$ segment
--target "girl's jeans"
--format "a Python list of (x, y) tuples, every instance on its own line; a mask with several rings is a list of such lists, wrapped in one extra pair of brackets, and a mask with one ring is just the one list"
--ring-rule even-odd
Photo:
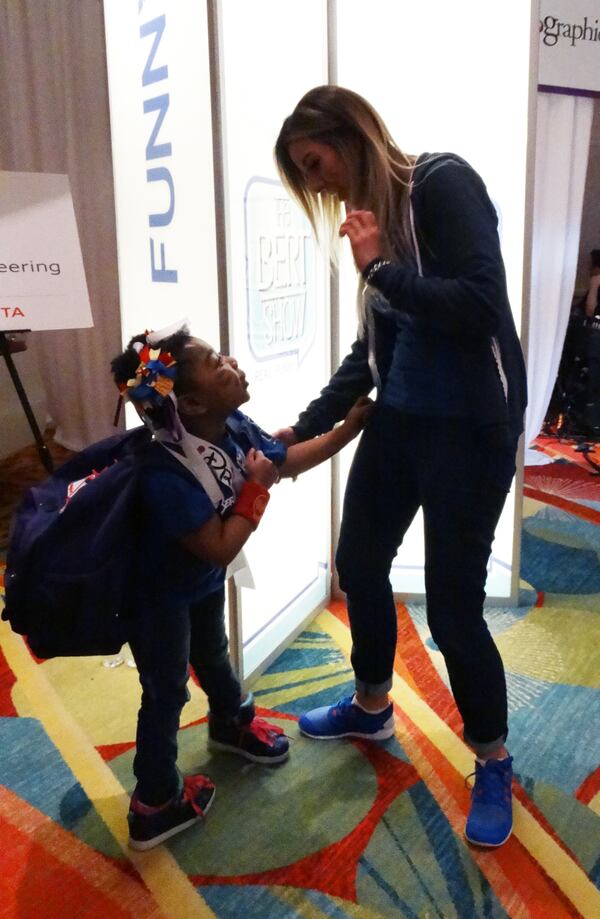
[(133, 770), (137, 780), (137, 794), (143, 803), (152, 806), (164, 803), (179, 791), (181, 780), (176, 766), (177, 752), (177, 736), (181, 711), (188, 699), (188, 662), (192, 664), (201, 685), (208, 697), (211, 713), (227, 717), (235, 717), (239, 710), (241, 695), (240, 685), (230, 663), (224, 616), (224, 590), (220, 589), (192, 606), (171, 607), (158, 603), (145, 604), (130, 638), (130, 644), (136, 663), (143, 692), (138, 720)]
[(419, 507), (423, 508), (425, 535), (425, 578), (428, 622), (433, 639), (444, 656), (455, 700), (463, 719), (465, 740), (480, 754), (502, 747), (507, 734), (506, 684), (502, 662), (483, 617), (484, 587), (494, 533), (515, 468), (516, 441), (502, 428), (474, 428), (464, 419), (430, 418), (399, 413), (391, 407), (379, 405), (364, 431), (354, 459), (346, 489), (342, 525), (336, 560), (342, 590), (346, 591), (353, 644), (352, 661), (359, 690), (376, 696), (390, 689), (397, 635), (396, 611), (389, 576), (393, 559)]

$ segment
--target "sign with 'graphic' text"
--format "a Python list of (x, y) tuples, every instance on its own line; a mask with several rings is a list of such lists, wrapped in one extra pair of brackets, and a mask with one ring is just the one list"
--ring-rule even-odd
[(539, 30), (539, 88), (581, 94), (600, 95), (600, 0), (541, 0)]
[(0, 172), (0, 331), (17, 330), (51, 330), (91, 327), (93, 323), (78, 234), (67, 175), (28, 173)]

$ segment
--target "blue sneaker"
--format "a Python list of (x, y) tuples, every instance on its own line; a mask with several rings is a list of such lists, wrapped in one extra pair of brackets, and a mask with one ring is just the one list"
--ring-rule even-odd
[(382, 713), (370, 714), (353, 703), (354, 695), (340, 701), (334, 706), (318, 708), (303, 714), (299, 720), (299, 728), (304, 735), (316, 739), (333, 739), (347, 737), (353, 737), (374, 740), (382, 740), (391, 737), (395, 732), (395, 726), (392, 702)]
[(490, 759), (483, 766), (476, 760), (475, 781), (471, 794), (471, 805), (466, 824), (465, 833), (467, 840), (476, 845), (488, 847), (496, 847), (502, 845), (512, 833), (512, 764), (513, 760), (510, 756), (503, 760)]

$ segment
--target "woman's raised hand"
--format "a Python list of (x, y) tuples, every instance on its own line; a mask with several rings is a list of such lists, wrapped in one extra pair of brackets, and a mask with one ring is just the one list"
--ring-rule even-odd
[(292, 427), (286, 427), (288, 428), (283, 428), (276, 431), (271, 435), (273, 438), (281, 440), (287, 448), (298, 443), (297, 435)]
[(382, 246), (380, 230), (374, 213), (370, 211), (360, 210), (350, 210), (340, 228), (339, 233), (341, 237), (347, 236), (351, 244), (353, 255), (357, 268), (362, 272), (371, 261), (382, 255)]

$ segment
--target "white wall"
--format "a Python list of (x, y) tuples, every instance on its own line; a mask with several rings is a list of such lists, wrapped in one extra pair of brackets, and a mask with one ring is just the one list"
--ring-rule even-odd
[[(531, 5), (520, 0), (506, 0), (502, 7), (473, 0), (429, 0), (425, 3), (394, 0), (371, 0), (367, 14), (362, 0), (342, 0), (338, 5), (338, 83), (364, 95), (379, 111), (399, 146), (409, 153), (452, 151), (466, 158), (481, 175), (499, 214), (501, 246), (506, 267), (509, 295), (518, 330), (521, 322), (526, 197)], [(520, 497), (513, 488), (496, 531), (486, 589), (489, 597), (506, 598), (516, 591), (511, 566), (519, 561), (513, 559)], [(407, 535), (392, 568), (392, 585), (397, 592), (411, 594), (424, 592), (422, 518), (419, 514)], [(346, 250), (340, 278), (340, 336), (342, 356), (355, 335), (356, 321), (353, 306), (357, 279)], [(346, 449), (341, 458), (342, 482), (349, 467), (350, 451)]]

